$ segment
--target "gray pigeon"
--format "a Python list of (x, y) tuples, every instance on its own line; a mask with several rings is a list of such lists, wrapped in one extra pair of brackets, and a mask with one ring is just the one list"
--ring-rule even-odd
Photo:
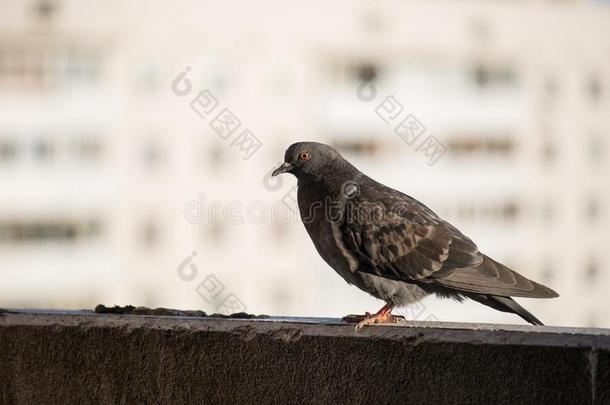
[(514, 313), (535, 326), (544, 324), (510, 297), (551, 298), (559, 295), (551, 289), (524, 277), (480, 252), (474, 242), (423, 204), (411, 197), (375, 181), (358, 170), (329, 145), (313, 142), (299, 142), (286, 149), (284, 161), (272, 174), (291, 173), (298, 179), (298, 202), (301, 219), (319, 254), (345, 281), (387, 303), (379, 312), (360, 317), (357, 327), (380, 322), (396, 322), (400, 318), (391, 314), (392, 309), (415, 303), (430, 294), (459, 301), (469, 298), (500, 311)]

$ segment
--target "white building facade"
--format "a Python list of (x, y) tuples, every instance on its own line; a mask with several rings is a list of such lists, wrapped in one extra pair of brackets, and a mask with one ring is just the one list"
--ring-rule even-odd
[[(376, 310), (380, 303), (349, 286), (319, 258), (294, 212), (286, 204), (294, 195), (294, 178), (268, 179), (269, 171), (282, 160), (285, 147), (298, 140), (317, 140), (333, 144), (371, 177), (416, 197), (477, 241), (481, 250), (523, 274), (551, 286), (562, 295), (556, 300), (520, 300), (524, 305), (549, 325), (610, 326), (606, 287), (610, 281), (609, 165), (610, 119), (610, 7), (605, 2), (390, 2), (378, 3), (345, 1), (304, 3), (231, 1), (227, 2), (7, 1), (0, 8), (0, 306), (89, 308), (99, 303), (195, 308), (213, 312), (231, 309), (278, 315), (329, 316)], [(428, 299), (406, 314), (418, 318), (521, 323), (518, 318), (479, 306)], [(425, 149), (432, 138), (441, 149)]]

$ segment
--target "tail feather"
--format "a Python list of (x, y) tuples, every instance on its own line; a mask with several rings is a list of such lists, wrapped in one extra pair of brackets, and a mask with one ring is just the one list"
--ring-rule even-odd
[(512, 313), (516, 314), (529, 323), (535, 325), (544, 325), (541, 321), (528, 311), (511, 298), (504, 296), (473, 294), (467, 294), (468, 297), (476, 301), (500, 311)]
[(477, 266), (454, 269), (450, 274), (440, 273), (435, 277), (434, 281), (439, 284), (451, 288), (478, 294), (498, 296), (512, 296), (534, 298), (553, 298), (559, 295), (552, 289), (527, 278), (488, 257), (483, 254), (483, 262)]

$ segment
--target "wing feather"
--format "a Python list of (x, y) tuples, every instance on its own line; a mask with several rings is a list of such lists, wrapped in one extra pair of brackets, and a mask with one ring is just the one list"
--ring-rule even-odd
[[(397, 191), (387, 188), (380, 191), (378, 186), (373, 188), (361, 187), (358, 197), (346, 202), (348, 206), (340, 228), (345, 246), (358, 260), (359, 265), (355, 270), (405, 282), (432, 283), (454, 289), (471, 292), (504, 296), (543, 297), (558, 296), (553, 290), (527, 279), (481, 253), (474, 242), (449, 223), (441, 219), (432, 211), (416, 200)], [(370, 204), (362, 201), (375, 201), (375, 218), (362, 212), (362, 208)]]

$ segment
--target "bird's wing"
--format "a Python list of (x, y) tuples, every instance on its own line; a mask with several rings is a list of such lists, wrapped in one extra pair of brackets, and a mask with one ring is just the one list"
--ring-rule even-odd
[(520, 275), (480, 253), (474, 242), (449, 223), (441, 219), (428, 208), (414, 199), (394, 190), (382, 192), (377, 188), (366, 196), (366, 188), (361, 188), (361, 195), (346, 203), (340, 230), (344, 247), (356, 258), (360, 264), (356, 270), (387, 278), (409, 282), (430, 283), (465, 291), (505, 296), (516, 296), (539, 297), (556, 296), (555, 292)]
[(537, 298), (548, 298), (557, 297), (558, 295), (555, 291), (541, 284), (535, 282), (513, 271), (483, 254), (484, 261), (478, 266), (458, 269), (448, 276), (435, 281), (441, 285), (452, 288), (472, 292), (489, 294), (499, 296), (511, 296)]
[(421, 280), (433, 277), (448, 276), (455, 269), (478, 265), (484, 260), (475, 244), (456, 229), (441, 220), (424, 206), (413, 200), (381, 198), (370, 204), (363, 198), (346, 203), (346, 211), (341, 225), (343, 241), (347, 249), (363, 263), (366, 270), (370, 270), (383, 277), (399, 279)]

